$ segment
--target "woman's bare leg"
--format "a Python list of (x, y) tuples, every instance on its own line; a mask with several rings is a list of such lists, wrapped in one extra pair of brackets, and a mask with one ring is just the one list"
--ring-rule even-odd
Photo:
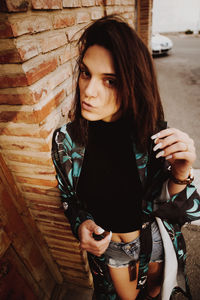
[(121, 300), (135, 300), (140, 290), (136, 289), (137, 283), (138, 271), (139, 263), (137, 263), (136, 266), (136, 279), (132, 281), (130, 279), (130, 271), (128, 267), (124, 267), (118, 268), (109, 267), (111, 277), (116, 290)]
[[(130, 281), (130, 276), (129, 269), (128, 267), (120, 268), (115, 268), (109, 267), (110, 274), (114, 285), (117, 292), (121, 300), (135, 300), (139, 293), (139, 289), (136, 289), (137, 285), (139, 263), (137, 263), (136, 266), (136, 278), (134, 281)], [(151, 262), (153, 263), (149, 263), (149, 266), (147, 282), (147, 292), (146, 294), (151, 297), (155, 297), (159, 295), (160, 292), (163, 279), (163, 268), (164, 264), (163, 263)]]
[(156, 297), (160, 293), (163, 280), (163, 269), (164, 265), (162, 261), (161, 263), (156, 262), (153, 262), (149, 263), (148, 277), (147, 280), (147, 295), (152, 297)]

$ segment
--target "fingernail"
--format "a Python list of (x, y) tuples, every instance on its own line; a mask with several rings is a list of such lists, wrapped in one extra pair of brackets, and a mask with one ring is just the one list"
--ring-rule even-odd
[(104, 231), (105, 230), (100, 227), (98, 227), (96, 231), (98, 234), (102, 234)]
[(160, 139), (156, 138), (154, 141), (155, 144), (157, 144), (157, 141)]
[(162, 143), (157, 144), (155, 147), (154, 145), (153, 151), (155, 151), (162, 147)]
[(153, 140), (159, 137), (160, 135), (160, 133), (156, 133), (158, 134), (154, 134), (153, 136), (151, 136), (152, 141)]
[(172, 155), (169, 155), (164, 158), (167, 160), (172, 158)]
[(156, 158), (162, 157), (164, 155), (164, 151), (160, 151), (156, 156)]
[(110, 231), (109, 236), (110, 241), (112, 237), (112, 231)]

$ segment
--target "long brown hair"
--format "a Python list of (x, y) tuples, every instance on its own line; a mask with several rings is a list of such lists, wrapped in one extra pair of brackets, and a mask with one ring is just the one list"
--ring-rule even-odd
[[(92, 23), (84, 32), (80, 38), (78, 43), (79, 49), (79, 57), (77, 66), (79, 66), (88, 48), (93, 45), (99, 45), (110, 51), (113, 57), (115, 70), (117, 81), (117, 101), (121, 101), (121, 110), (123, 115), (131, 120), (134, 128), (135, 137), (137, 148), (146, 151), (149, 138), (155, 132), (159, 122), (164, 119), (164, 115), (156, 79), (152, 58), (147, 47), (132, 28), (119, 16), (110, 15), (102, 18)], [(88, 122), (81, 115), (80, 97), (78, 81), (77, 81), (74, 105), (73, 113), (74, 127), (74, 132), (79, 143), (84, 144), (87, 140), (87, 126)], [(78, 71), (78, 80), (80, 75)]]

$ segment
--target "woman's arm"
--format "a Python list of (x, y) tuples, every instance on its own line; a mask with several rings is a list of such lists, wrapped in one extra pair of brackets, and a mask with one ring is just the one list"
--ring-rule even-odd
[(58, 186), (61, 193), (61, 200), (65, 214), (68, 219), (71, 226), (72, 231), (76, 238), (80, 240), (81, 248), (94, 254), (95, 255), (99, 256), (104, 253), (109, 244), (111, 237), (111, 233), (105, 233), (102, 240), (98, 241), (94, 238), (93, 234), (100, 235), (105, 231), (95, 223), (92, 216), (84, 209), (77, 196), (73, 184), (72, 171), (73, 167), (72, 156), (72, 142), (68, 134), (64, 135), (65, 130), (63, 129), (61, 133), (59, 129), (54, 132), (52, 143), (52, 158), (56, 171), (56, 175), (58, 182)]
[(78, 233), (78, 229), (81, 223), (89, 219), (93, 219), (89, 213), (83, 209), (83, 205), (80, 202), (76, 194), (74, 186), (74, 182), (72, 172), (73, 167), (72, 154), (72, 141), (69, 133), (68, 132), (67, 127), (63, 127), (54, 131), (52, 142), (52, 158), (56, 171), (56, 176), (58, 183), (58, 187), (60, 191), (61, 195), (61, 201), (63, 206), (64, 212), (70, 223), (73, 234), (79, 239)]
[[(163, 130), (158, 133), (152, 137), (155, 144), (154, 151), (158, 151), (156, 158), (165, 157), (166, 160), (168, 160), (171, 166), (171, 176), (169, 177), (167, 189), (168, 191), (168, 198), (166, 198), (166, 202), (162, 201), (161, 200), (162, 204), (155, 210), (155, 215), (168, 220), (173, 223), (178, 223), (182, 225), (187, 222), (190, 222), (195, 220), (200, 219), (200, 197), (195, 187), (191, 182), (192, 177), (190, 173), (192, 165), (196, 157), (195, 149), (193, 140), (186, 134), (174, 128)], [(187, 184), (184, 183), (188, 180)]]

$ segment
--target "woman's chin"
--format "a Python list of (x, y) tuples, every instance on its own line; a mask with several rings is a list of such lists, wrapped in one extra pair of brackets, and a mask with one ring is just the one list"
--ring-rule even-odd
[(101, 119), (102, 118), (100, 118), (94, 114), (90, 112), (83, 110), (81, 112), (82, 117), (87, 120), (90, 121), (97, 121)]

